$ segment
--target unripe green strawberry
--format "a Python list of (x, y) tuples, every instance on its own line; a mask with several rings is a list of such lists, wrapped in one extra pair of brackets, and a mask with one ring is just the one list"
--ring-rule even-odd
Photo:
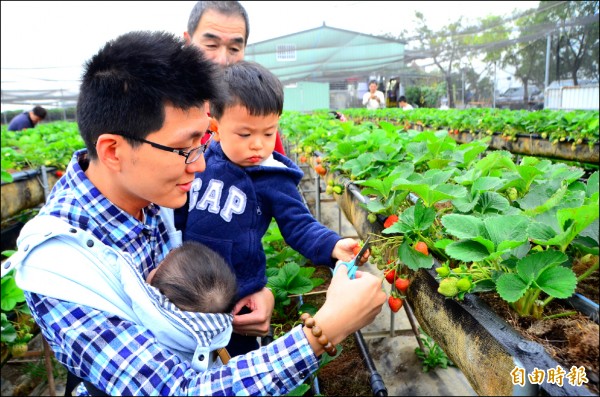
[(456, 287), (457, 287), (459, 291), (468, 291), (471, 287), (471, 281), (467, 278), (462, 278), (456, 283)]
[(518, 197), (518, 193), (515, 187), (510, 187), (507, 191), (509, 199), (512, 201), (515, 201)]
[(334, 189), (332, 186), (328, 185), (326, 188), (325, 193), (331, 195), (333, 193)]
[(371, 223), (373, 223), (377, 221), (377, 217), (375, 213), (369, 213), (367, 217), (368, 221)]
[(11, 353), (14, 357), (18, 357), (22, 356), (28, 351), (28, 347), (27, 343), (20, 342), (22, 343), (17, 343), (11, 346)]
[(450, 272), (450, 269), (447, 267), (443, 266), (435, 269), (439, 276), (443, 277), (447, 276)]
[(333, 187), (335, 184), (335, 183), (334, 179), (329, 179), (327, 183), (328, 185)]
[(459, 292), (457, 287), (457, 283), (458, 281), (456, 278), (452, 277), (453, 278), (448, 278), (444, 279), (441, 281), (437, 292), (447, 297), (454, 297)]
[(343, 190), (342, 186), (338, 185), (335, 185), (333, 188), (333, 192), (337, 194), (341, 194)]

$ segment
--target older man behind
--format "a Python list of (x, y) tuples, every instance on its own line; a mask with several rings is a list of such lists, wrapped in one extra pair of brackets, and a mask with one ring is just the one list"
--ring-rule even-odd
[[(208, 59), (221, 65), (225, 65), (241, 61), (244, 57), (249, 35), (249, 21), (245, 8), (237, 1), (198, 1), (190, 13), (187, 30), (184, 35), (187, 44), (192, 44), (202, 49)], [(285, 151), (282, 142), (279, 130), (277, 136), (275, 151), (285, 155)]]

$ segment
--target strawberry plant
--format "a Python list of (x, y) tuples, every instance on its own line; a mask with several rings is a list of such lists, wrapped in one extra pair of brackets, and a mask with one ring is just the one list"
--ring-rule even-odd
[[(15, 356), (24, 353), (27, 349), (27, 343), (33, 336), (32, 331), (34, 323), (28, 307), (25, 303), (25, 297), (23, 291), (15, 284), (14, 271), (5, 275), (1, 280), (1, 316), (2, 326), (0, 336), (3, 350), (8, 348)], [(2, 254), (6, 256), (10, 256), (10, 252), (4, 251)], [(4, 358), (5, 353), (1, 354)]]
[(8, 131), (6, 126), (2, 126), (1, 134), (2, 142), (1, 152), (2, 158), (1, 169), (3, 182), (13, 182), (9, 171), (17, 171), (29, 168), (38, 168), (43, 165), (64, 169), (70, 160), (74, 150), (80, 149), (85, 146), (79, 132), (77, 124), (73, 122), (58, 121), (58, 122), (40, 124), (36, 128), (26, 129), (18, 132)]
[(275, 221), (272, 221), (263, 239), (263, 246), (267, 260), (267, 267), (266, 272), (268, 279), (267, 285), (273, 293), (275, 298), (275, 310), (278, 315), (282, 316), (284, 321), (296, 320), (288, 317), (287, 313), (294, 309), (291, 305), (292, 301), (290, 295), (300, 296), (309, 292), (324, 282), (323, 279), (312, 277), (316, 269), (311, 266), (303, 266), (308, 261), (303, 256), (286, 244)]
[[(378, 219), (387, 220), (381, 235), (372, 242), (373, 261), (379, 269), (401, 273), (401, 265), (413, 270), (432, 267), (434, 255), (443, 265), (436, 270), (440, 279), (453, 278), (442, 291), (448, 296), (460, 299), (467, 293), (494, 290), (503, 298), (514, 300), (520, 289), (499, 291), (497, 282), (503, 274), (510, 277), (501, 283), (528, 285), (521, 297), (510, 303), (524, 315), (531, 314), (529, 300), (545, 302), (569, 293), (572, 285), (564, 285), (565, 291), (555, 291), (542, 282), (549, 275), (569, 268), (571, 258), (586, 254), (598, 256), (598, 173), (593, 173), (586, 183), (579, 181), (584, 174), (583, 169), (525, 155), (517, 164), (512, 153), (505, 151), (485, 152), (489, 138), (458, 145), (445, 131), (415, 131), (410, 129), (410, 120), (418, 125), (481, 133), (488, 135), (500, 132), (508, 139), (550, 126), (558, 119), (573, 133), (585, 131), (595, 143), (598, 136), (597, 112), (584, 112), (561, 119), (562, 113), (502, 112), (492, 109), (448, 113), (431, 111), (397, 113), (392, 109), (382, 111), (397, 124), (376, 120), (358, 108), (355, 114), (364, 121), (359, 126), (349, 122), (328, 128), (328, 142), (317, 146), (323, 135), (315, 125), (321, 124), (317, 112), (310, 116), (311, 126), (304, 125), (302, 132), (314, 150), (324, 151), (329, 167), (345, 175), (362, 188), (361, 193), (370, 198), (363, 206), (368, 210), (368, 221), (374, 224)], [(554, 251), (566, 253), (568, 260), (550, 266), (516, 280), (519, 270), (532, 271), (529, 257), (538, 252)], [(417, 242), (424, 243), (428, 251), (415, 249)], [(543, 264), (542, 255), (532, 257)], [(550, 284), (559, 282), (551, 276)]]
[(414, 349), (417, 356), (423, 363), (423, 372), (428, 372), (438, 367), (442, 368), (446, 368), (449, 366), (455, 366), (438, 344), (419, 327), (420, 336), (419, 337), (424, 347), (423, 351), (419, 346)]

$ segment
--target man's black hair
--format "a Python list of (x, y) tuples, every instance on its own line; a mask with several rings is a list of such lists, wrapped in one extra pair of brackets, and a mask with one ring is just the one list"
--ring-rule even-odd
[(35, 106), (32, 110), (33, 114), (40, 118), (40, 119), (44, 119), (46, 117), (47, 113), (46, 109), (41, 106)]
[[(108, 42), (85, 64), (77, 107), (77, 118), (80, 131), (91, 159), (96, 158), (95, 142), (101, 134), (120, 131), (137, 138), (143, 138), (163, 127), (165, 115), (165, 104), (184, 110), (203, 106), (205, 102), (215, 99), (220, 93), (220, 68), (204, 57), (201, 51), (194, 46), (186, 46), (183, 39), (166, 32), (137, 31), (128, 33)], [(136, 141), (131, 141), (131, 145), (136, 145)]]

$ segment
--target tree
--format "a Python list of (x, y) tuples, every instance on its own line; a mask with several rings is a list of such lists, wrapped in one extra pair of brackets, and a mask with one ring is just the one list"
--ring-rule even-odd
[[(578, 85), (578, 80), (585, 77), (598, 79), (599, 39), (599, 24), (598, 20), (599, 6), (599, 1), (566, 1), (563, 6), (551, 8), (548, 12), (548, 19), (556, 23), (558, 27), (562, 45), (560, 46), (557, 54), (563, 62), (575, 85)], [(564, 2), (544, 1), (540, 4), (554, 5)]]
[(516, 25), (519, 30), (519, 36), (518, 40), (514, 45), (507, 48), (502, 58), (501, 63), (503, 67), (510, 66), (514, 67), (515, 71), (514, 76), (522, 82), (524, 88), (523, 93), (523, 105), (529, 103), (529, 83), (534, 82), (539, 84), (544, 81), (543, 76), (545, 72), (546, 32), (539, 28), (539, 24), (544, 17), (544, 14), (537, 14), (526, 16), (520, 18), (516, 21)]
[[(473, 32), (465, 37), (465, 42), (469, 49), (466, 53), (466, 61), (469, 66), (466, 70), (466, 77), (469, 88), (474, 89), (475, 98), (483, 99), (485, 97), (489, 98), (489, 94), (493, 92), (494, 88), (489, 77), (481, 77), (491, 75), (493, 67), (501, 60), (510, 32), (505, 22), (501, 17), (495, 16), (487, 16), (479, 20)], [(478, 74), (473, 64), (474, 61), (483, 62), (484, 66)]]
[(454, 88), (452, 78), (452, 71), (456, 66), (457, 61), (461, 59), (465, 54), (466, 50), (464, 37), (463, 33), (470, 31), (470, 27), (463, 28), (462, 23), (462, 16), (458, 21), (451, 23), (443, 28), (438, 32), (434, 32), (428, 27), (423, 14), (419, 12), (415, 12), (415, 16), (417, 24), (417, 36), (420, 43), (420, 49), (424, 51), (429, 51), (434, 64), (440, 71), (443, 75), (446, 83), (449, 107), (454, 107)]

